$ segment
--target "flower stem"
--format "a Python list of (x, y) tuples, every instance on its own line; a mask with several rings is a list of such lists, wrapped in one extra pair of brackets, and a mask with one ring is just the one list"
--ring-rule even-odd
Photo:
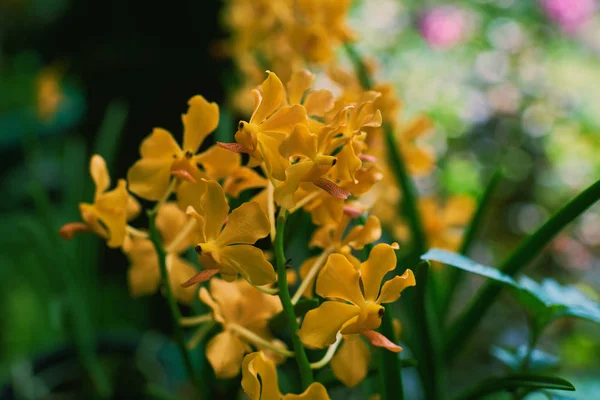
[(265, 339), (248, 329), (238, 324), (231, 323), (227, 325), (229, 329), (235, 332), (253, 344), (267, 348), (282, 355), (286, 357), (293, 357), (295, 356), (294, 352), (285, 349), (277, 346), (271, 342)]
[(205, 398), (205, 395), (208, 391), (204, 383), (196, 377), (188, 350), (186, 346), (183, 328), (178, 324), (182, 317), (171, 288), (167, 268), (166, 259), (167, 253), (163, 247), (161, 239), (156, 227), (156, 212), (153, 210), (148, 212), (149, 226), (149, 236), (155, 248), (159, 262), (162, 283), (166, 294), (171, 316), (175, 339), (176, 343), (180, 349), (189, 378), (196, 386), (201, 398)]
[(293, 306), (291, 300), (287, 283), (286, 259), (284, 251), (284, 234), (287, 212), (283, 211), (279, 215), (277, 220), (275, 241), (273, 242), (278, 277), (279, 295), (282, 305), (284, 314), (286, 317), (288, 325), (291, 331), (292, 341), (294, 349), (296, 361), (299, 369), (302, 387), (302, 391), (306, 390), (313, 381), (313, 377), (312, 370), (302, 343), (298, 334), (299, 327)]
[(329, 346), (328, 350), (321, 360), (310, 364), (312, 369), (319, 369), (324, 367), (330, 362), (334, 355), (341, 342), (342, 338), (342, 334), (338, 332), (336, 336), (336, 341), (333, 345)]
[(211, 314), (206, 314), (204, 315), (197, 316), (191, 317), (181, 317), (179, 321), (179, 322), (181, 326), (188, 327), (198, 325), (206, 322), (213, 321), (213, 318)]
[(150, 212), (154, 214), (158, 212), (159, 208), (166, 202), (174, 191), (176, 186), (177, 180), (174, 176), (172, 178), (167, 189), (167, 190), (163, 196), (155, 205)]
[(445, 398), (445, 391), (444, 389), (446, 385), (442, 344), (441, 339), (438, 333), (440, 330), (438, 324), (439, 320), (435, 316), (431, 297), (428, 294), (427, 285), (431, 283), (431, 277), (429, 273), (429, 263), (423, 262), (419, 264), (416, 273), (416, 279), (417, 283), (414, 316), (414, 321), (416, 321), (416, 329), (419, 340), (422, 344), (418, 350), (420, 353), (418, 369), (422, 378), (425, 394), (425, 398), (432, 400)]
[(194, 218), (190, 218), (169, 245), (165, 247), (166, 253), (173, 253), (177, 251), (177, 250), (188, 238), (190, 234), (196, 226), (196, 222)]
[(319, 257), (313, 264), (309, 272), (303, 280), (298, 288), (295, 293), (291, 300), (293, 305), (297, 304), (303, 294), (314, 279), (319, 271), (326, 261), (328, 257), (333, 251), (334, 249), (331, 247), (324, 250), (322, 254)]
[(148, 233), (140, 230), (129, 225), (127, 225), (126, 228), (127, 233), (135, 237), (146, 239), (144, 238), (148, 238)]

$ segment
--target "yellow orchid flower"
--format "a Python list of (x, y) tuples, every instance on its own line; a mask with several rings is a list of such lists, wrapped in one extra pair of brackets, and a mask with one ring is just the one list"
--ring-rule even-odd
[[(167, 253), (166, 261), (171, 291), (178, 302), (189, 305), (193, 300), (196, 294), (196, 290), (189, 288), (184, 288), (180, 285), (188, 280), (190, 276), (197, 272), (195, 266), (180, 256), (184, 252), (196, 242), (198, 234), (192, 231), (187, 235), (182, 230), (190, 218), (174, 202), (169, 202), (162, 205), (157, 212), (156, 225)], [(158, 289), (161, 281), (158, 256), (152, 242), (147, 238), (134, 237), (129, 245), (123, 249), (130, 262), (128, 273), (129, 292), (135, 297), (154, 294)]]
[[(226, 151), (216, 146), (212, 147), (204, 153), (196, 154), (206, 137), (217, 127), (219, 118), (219, 109), (217, 104), (207, 102), (203, 96), (195, 95), (188, 102), (189, 107), (187, 113), (182, 115), (183, 130), (183, 144), (181, 148), (169, 131), (159, 128), (155, 128), (150, 136), (143, 141), (140, 147), (141, 158), (129, 169), (127, 179), (130, 191), (148, 200), (158, 201), (167, 193), (172, 175), (185, 180), (193, 182), (206, 177), (213, 179), (219, 179), (225, 177), (230, 171), (230, 165), (238, 162), (239, 155)], [(199, 169), (198, 164), (203, 165), (203, 172)]]
[(269, 319), (281, 311), (281, 304), (278, 297), (265, 294), (252, 286), (246, 280), (238, 280), (230, 282), (215, 278), (210, 281), (210, 293), (206, 288), (202, 287), (199, 294), (201, 300), (211, 308), (213, 320), (220, 324), (224, 330), (209, 340), (206, 349), (206, 356), (218, 378), (232, 378), (239, 374), (244, 354), (252, 351), (252, 347), (268, 350), (268, 346), (285, 348), (281, 342), (273, 339), (267, 325)]
[(255, 99), (255, 109), (249, 121), (240, 121), (235, 137), (236, 144), (219, 143), (219, 145), (232, 151), (250, 154), (255, 166), (264, 161), (267, 170), (271, 178), (285, 181), (285, 170), (289, 166), (289, 162), (279, 154), (278, 149), (281, 142), (292, 130), (298, 124), (308, 122), (305, 108), (298, 104), (290, 106), (281, 106), (285, 102), (286, 94), (282, 83), (275, 73), (267, 71), (268, 76), (262, 84), (260, 92), (256, 88), (253, 92)]
[[(201, 195), (197, 208), (190, 206), (187, 212), (195, 218), (200, 230), (200, 239), (195, 247), (200, 265), (208, 270), (213, 270), (213, 274), (219, 271), (223, 278), (230, 281), (235, 279), (239, 274), (252, 284), (258, 286), (266, 285), (272, 283), (276, 280), (276, 275), (272, 265), (267, 261), (262, 250), (252, 245), (259, 239), (268, 235), (270, 228), (269, 222), (265, 214), (257, 203), (251, 202), (243, 204), (228, 215), (229, 207), (222, 187), (216, 181), (206, 181), (205, 192)], [(204, 271), (190, 279), (190, 283), (210, 276)]]
[(349, 262), (357, 268), (360, 268), (360, 261), (352, 255), (352, 250), (359, 250), (363, 249), (365, 245), (377, 241), (381, 236), (381, 225), (379, 219), (374, 216), (369, 216), (365, 224), (355, 226), (345, 235), (349, 224), (352, 219), (350, 215), (345, 214), (341, 222), (320, 227), (314, 233), (309, 246), (323, 248), (323, 252), (320, 256), (311, 257), (304, 261), (299, 270), (301, 278), (303, 279), (303, 287), (306, 287), (302, 294), (309, 297), (312, 295), (315, 277), (326, 259), (330, 254), (340, 254), (347, 258)]
[(346, 199), (351, 193), (342, 190), (333, 182), (322, 177), (337, 163), (336, 157), (322, 153), (325, 147), (322, 142), (323, 136), (311, 133), (307, 125), (297, 125), (289, 136), (283, 139), (279, 148), (279, 153), (287, 159), (293, 157), (296, 162), (285, 170), (285, 180), (275, 188), (274, 199), (283, 207), (289, 209), (295, 206), (294, 196), (301, 183), (309, 182), (338, 198)]
[(245, 356), (242, 365), (242, 380), (241, 384), (244, 391), (251, 400), (328, 400), (330, 399), (324, 386), (320, 383), (313, 383), (302, 393), (298, 395), (294, 394), (281, 394), (279, 390), (277, 374), (276, 368), (273, 362), (266, 357), (262, 352), (255, 352)]
[(93, 155), (90, 161), (90, 173), (95, 185), (94, 203), (80, 203), (79, 207), (83, 222), (66, 223), (58, 233), (64, 238), (68, 240), (78, 233), (85, 232), (92, 232), (107, 240), (107, 245), (112, 248), (121, 247), (127, 238), (127, 221), (136, 217), (140, 211), (140, 207), (136, 200), (127, 192), (127, 185), (125, 180), (119, 180), (115, 189), (109, 191), (110, 179), (105, 161), (100, 155)]
[(322, 297), (339, 299), (324, 302), (317, 308), (308, 312), (305, 317), (299, 333), (301, 339), (308, 348), (323, 348), (334, 343), (338, 332), (344, 335), (353, 334), (363, 334), (373, 345), (387, 348), (396, 352), (402, 349), (374, 330), (380, 326), (384, 308), (381, 304), (396, 301), (405, 288), (416, 284), (413, 272), (408, 269), (403, 275), (394, 277), (381, 287), (381, 282), (386, 273), (396, 268), (396, 257), (393, 246), (386, 244), (378, 244), (373, 248), (368, 259), (362, 263), (359, 271), (341, 254), (331, 254), (317, 279), (316, 293)]

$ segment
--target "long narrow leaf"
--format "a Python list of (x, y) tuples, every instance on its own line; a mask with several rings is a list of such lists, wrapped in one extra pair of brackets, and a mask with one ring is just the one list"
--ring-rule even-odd
[[(531, 262), (552, 239), (555, 235), (593, 204), (600, 199), (600, 179), (586, 189), (552, 216), (543, 226), (524, 240), (521, 244), (502, 264), (500, 271), (506, 275), (513, 276)], [(446, 348), (447, 359), (453, 359), (462, 349), (464, 345), (492, 304), (500, 293), (503, 286), (495, 282), (488, 282), (479, 292), (466, 309), (452, 326)]]
[(568, 381), (562, 378), (553, 376), (528, 373), (520, 373), (508, 375), (504, 377), (487, 379), (481, 382), (476, 386), (468, 391), (468, 392), (458, 396), (457, 400), (471, 400), (480, 399), (490, 394), (507, 391), (513, 391), (520, 388), (524, 388), (538, 390), (546, 389), (570, 391), (574, 391), (575, 387)]

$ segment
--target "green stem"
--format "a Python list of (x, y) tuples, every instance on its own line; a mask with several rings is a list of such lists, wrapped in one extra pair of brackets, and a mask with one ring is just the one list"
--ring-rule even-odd
[[(403, 400), (403, 387), (400, 363), (401, 361), (398, 355), (383, 348), (377, 349), (378, 372), (379, 387), (382, 400)], [(392, 309), (390, 305), (386, 304), (380, 328), (380, 333), (395, 343), (398, 341), (393, 328), (392, 317)], [(368, 259), (370, 253), (373, 247), (371, 243), (365, 245), (363, 252), (365, 260)], [(362, 225), (366, 224), (366, 216), (363, 214), (358, 218), (358, 222)]]
[[(378, 348), (377, 353), (380, 391), (382, 400), (403, 400), (403, 385), (399, 355), (383, 348)], [(392, 309), (390, 305), (386, 303), (385, 310), (379, 332), (395, 343), (397, 342), (392, 322)]]
[(279, 295), (282, 305), (284, 314), (291, 332), (292, 341), (296, 360), (300, 374), (302, 391), (306, 390), (313, 381), (313, 376), (311, 367), (303, 345), (298, 334), (299, 327), (291, 299), (287, 282), (287, 274), (286, 265), (287, 263), (284, 251), (284, 234), (287, 212), (283, 212), (278, 216), (276, 227), (276, 236), (273, 244), (275, 256), (278, 279)]
[[(550, 241), (568, 224), (593, 204), (600, 199), (600, 179), (582, 192), (552, 216), (542, 227), (522, 241), (516, 250), (504, 261), (499, 269), (504, 273), (511, 276), (516, 274), (537, 256)], [(496, 283), (488, 282), (479, 292), (470, 304), (453, 325), (446, 346), (446, 355), (449, 360), (453, 359), (460, 352), (483, 317), (502, 290), (502, 286)]]
[(423, 383), (426, 399), (434, 400), (445, 398), (445, 377), (443, 361), (441, 355), (443, 354), (441, 340), (437, 334), (438, 330), (437, 321), (434, 314), (427, 288), (430, 279), (429, 272), (429, 263), (423, 262), (418, 265), (415, 278), (417, 282), (414, 317), (418, 337), (421, 344), (419, 348), (421, 353), (420, 361), (418, 367)]
[[(416, 190), (410, 177), (400, 151), (400, 146), (396, 139), (392, 125), (385, 121), (382, 125), (388, 151), (388, 163), (401, 190), (403, 198), (401, 203), (402, 207), (399, 211), (407, 218), (409, 223), (414, 252), (418, 257), (425, 252), (427, 248), (427, 242), (420, 215), (417, 206), (417, 195)], [(354, 65), (358, 77), (364, 89), (370, 91), (373, 87), (373, 81), (360, 55), (351, 44), (346, 44), (345, 48)]]
[(169, 279), (166, 260), (167, 254), (163, 247), (161, 238), (156, 226), (156, 212), (148, 211), (149, 227), (149, 238), (152, 242), (156, 251), (159, 263), (162, 284), (166, 295), (172, 321), (175, 341), (180, 350), (185, 366), (189, 378), (196, 387), (200, 398), (205, 398), (208, 390), (203, 381), (196, 377), (188, 350), (186, 346), (184, 332), (180, 324), (181, 314), (172, 291)]
[[(490, 204), (490, 200), (502, 177), (502, 169), (498, 168), (494, 172), (478, 202), (478, 206), (467, 228), (460, 248), (459, 253), (463, 255), (467, 255), (482, 224), (483, 218), (488, 209), (488, 205)], [(458, 287), (464, 274), (459, 268), (450, 268), (448, 278), (448, 289), (441, 304), (442, 309), (441, 316), (444, 319), (453, 299), (454, 294)]]
[(529, 365), (531, 361), (532, 355), (534, 351), (543, 329), (538, 326), (536, 322), (530, 319), (529, 324), (529, 336), (527, 352), (522, 362), (521, 368), (520, 368), (522, 372), (526, 372), (529, 368)]

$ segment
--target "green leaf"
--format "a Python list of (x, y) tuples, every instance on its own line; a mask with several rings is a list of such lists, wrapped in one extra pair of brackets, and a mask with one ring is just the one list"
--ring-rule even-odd
[[(499, 270), (510, 277), (515, 275), (538, 255), (553, 238), (557, 234), (589, 207), (600, 199), (600, 180), (587, 188), (558, 211), (535, 232), (522, 241), (518, 248), (500, 265)], [(488, 283), (482, 288), (464, 311), (451, 327), (446, 347), (447, 358), (450, 360), (461, 352), (463, 345), (468, 342), (470, 336), (498, 296), (503, 286), (494, 281)]]
[[(498, 346), (493, 346), (490, 351), (491, 355), (515, 371), (522, 367), (523, 361), (526, 357), (528, 349), (528, 346), (522, 345), (515, 349), (510, 349)], [(538, 371), (551, 369), (557, 367), (559, 362), (559, 358), (543, 351), (535, 349), (531, 355), (528, 365), (531, 370), (536, 370)]]
[(464, 256), (441, 249), (431, 249), (425, 254), (421, 256), (421, 260), (435, 261), (443, 263), (454, 267), (492, 280), (502, 284), (518, 288), (518, 284), (509, 276), (494, 268), (480, 264)]
[(507, 391), (515, 391), (516, 389), (523, 388), (537, 390), (548, 389), (570, 391), (575, 391), (575, 387), (568, 381), (562, 378), (553, 376), (530, 373), (515, 373), (502, 377), (485, 379), (474, 387), (458, 397), (461, 400), (472, 400), (479, 399), (490, 394)]
[(547, 316), (549, 322), (554, 319), (562, 317), (571, 317), (584, 319), (593, 322), (600, 323), (600, 305), (591, 299), (574, 286), (563, 286), (551, 279), (546, 279), (540, 284), (525, 276), (519, 278), (519, 290), (513, 290), (514, 295), (520, 303), (531, 311), (534, 316), (541, 314)]
[[(295, 315), (298, 317), (304, 316), (307, 312), (319, 306), (319, 300), (315, 298), (311, 299), (302, 298), (294, 306)], [(271, 318), (268, 323), (271, 330), (274, 331), (279, 331), (287, 327), (286, 317), (283, 311), (282, 311)]]

